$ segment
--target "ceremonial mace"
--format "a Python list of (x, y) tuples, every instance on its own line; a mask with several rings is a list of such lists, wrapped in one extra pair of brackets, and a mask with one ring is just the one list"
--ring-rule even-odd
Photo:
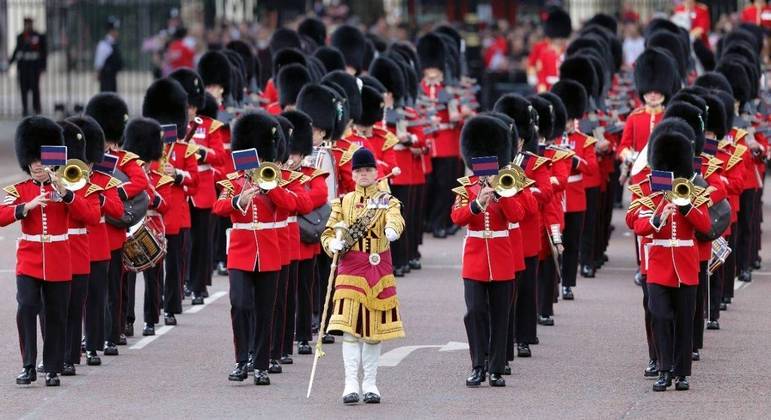
[[(306, 398), (310, 397), (315, 376), (318, 360), (325, 355), (322, 349), (322, 338), (326, 329), (327, 318), (326, 316), (328, 308), (340, 253), (338, 250), (333, 255), (325, 297), (323, 309), (320, 315), (320, 324), (319, 331), (315, 348), (316, 349), (307, 391)], [(345, 222), (341, 221), (334, 225), (336, 239), (341, 240), (348, 230), (348, 226)]]

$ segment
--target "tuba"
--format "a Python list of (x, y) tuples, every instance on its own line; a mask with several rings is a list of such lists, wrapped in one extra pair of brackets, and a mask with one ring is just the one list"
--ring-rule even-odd
[(685, 178), (676, 178), (673, 180), (672, 191), (668, 193), (668, 199), (674, 204), (678, 206), (685, 206), (691, 204), (691, 196), (694, 189), (694, 184), (689, 180)]
[(58, 168), (56, 174), (61, 180), (66, 189), (74, 192), (79, 190), (85, 186), (88, 181), (88, 178), (90, 169), (86, 163), (78, 159), (68, 159), (65, 165)]

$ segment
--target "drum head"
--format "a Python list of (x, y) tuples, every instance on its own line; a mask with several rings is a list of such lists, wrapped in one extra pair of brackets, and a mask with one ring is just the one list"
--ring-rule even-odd
[(129, 236), (133, 236), (145, 223), (145, 219), (143, 216), (143, 218), (139, 220), (139, 222), (134, 225), (130, 226), (128, 230), (128, 234)]

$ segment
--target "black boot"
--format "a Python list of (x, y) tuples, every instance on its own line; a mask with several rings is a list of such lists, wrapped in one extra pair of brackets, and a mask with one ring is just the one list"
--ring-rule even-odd
[(649, 378), (653, 378), (658, 376), (658, 371), (656, 363), (656, 361), (652, 360), (650, 360), (648, 364), (648, 365), (644, 371), (644, 377)]
[(103, 354), (106, 356), (116, 356), (119, 354), (117, 346), (113, 343), (111, 342), (107, 342), (104, 347)]
[(293, 360), (292, 357), (287, 354), (285, 354), (279, 359), (279, 363), (282, 365), (289, 365), (293, 364)]
[(37, 373), (45, 373), (44, 366), (43, 362), (39, 363), (36, 369)]
[(73, 364), (65, 363), (63, 366), (62, 373), (61, 371), (62, 376), (75, 376), (76, 374), (76, 369), (74, 365)]
[(720, 326), (719, 321), (715, 320), (711, 320), (707, 322), (706, 329), (709, 330), (719, 330), (720, 328)]
[(363, 400), (364, 404), (379, 404), (381, 400), (381, 396), (373, 392), (369, 392), (364, 395)]
[(512, 370), (509, 361), (506, 361), (504, 366), (504, 370), (503, 375), (510, 375), (512, 374)]
[(16, 385), (28, 385), (36, 381), (37, 377), (37, 372), (33, 366), (29, 366), (24, 368), (20, 374), (16, 378)]
[[(277, 360), (271, 358), (269, 367), (267, 371), (269, 373), (278, 374), (282, 373), (283, 370), (281, 365), (279, 364)], [(255, 375), (257, 371), (258, 370), (255, 370)]]
[(670, 371), (661, 371), (656, 382), (653, 385), (652, 389), (656, 392), (666, 391), (666, 389), (672, 385), (672, 379)]
[(506, 385), (505, 379), (499, 374), (497, 374), (493, 373), (489, 375), (489, 385), (492, 387), (505, 387)]
[(574, 300), (574, 295), (571, 288), (569, 287), (563, 287), (562, 296), (563, 300)]
[(192, 300), (191, 303), (191, 305), (203, 305), (204, 303), (204, 297), (201, 295), (195, 295)]
[(96, 351), (88, 351), (86, 355), (87, 366), (97, 366), (101, 365), (101, 360)]
[(762, 267), (762, 261), (760, 257), (756, 257), (752, 262), (752, 269), (757, 270), (761, 269)]
[(117, 345), (127, 345), (127, 338), (125, 334), (120, 334), (119, 337)]
[(460, 230), (460, 226), (453, 224), (451, 224), (446, 230), (447, 235), (454, 235)]
[(254, 384), (257, 385), (270, 385), (270, 379), (267, 371), (263, 370), (255, 370), (254, 377)]
[(544, 326), (554, 326), (554, 319), (550, 316), (545, 316), (539, 315), (537, 321), (538, 324)]
[(325, 344), (331, 344), (335, 343), (335, 337), (330, 334), (325, 334), (322, 338), (322, 343)]
[(433, 236), (434, 238), (443, 239), (447, 237), (447, 232), (445, 229), (441, 228), (435, 228), (433, 231)]
[(356, 404), (358, 404), (360, 400), (359, 394), (354, 392), (343, 396), (343, 403), (347, 405)]
[(223, 276), (227, 276), (228, 274), (228, 272), (226, 266), (224, 262), (219, 262), (217, 265), (216, 271), (218, 275)]
[(700, 352), (697, 350), (696, 350), (692, 352), (692, 361), (699, 361), (700, 359)]
[(241, 382), (248, 378), (248, 373), (246, 367), (246, 362), (238, 362), (235, 366), (232, 372), (229, 374), (228, 379), (230, 381), (236, 381)]
[(393, 269), (393, 273), (394, 277), (404, 277), (404, 271), (402, 267), (394, 267)]
[(133, 323), (127, 323), (124, 330), (124, 335), (127, 337), (133, 337), (134, 335), (134, 328)]
[(410, 260), (409, 261), (409, 265), (411, 269), (416, 270), (420, 270), (422, 267), (420, 260), (416, 259), (412, 259)]
[(312, 354), (312, 348), (307, 341), (302, 341), (298, 343), (298, 354), (303, 355), (308, 355)]
[(517, 343), (517, 357), (531, 357), (531, 351), (529, 345), (525, 343)]
[(172, 326), (173, 326), (177, 325), (177, 321), (174, 315), (174, 314), (169, 313), (165, 313), (164, 316), (164, 321), (165, 325)]
[(477, 387), (481, 385), (481, 383), (485, 381), (486, 374), (483, 368), (474, 368), (469, 376), (466, 380), (466, 387)]
[(581, 271), (581, 276), (585, 278), (594, 278), (595, 276), (595, 268), (590, 265), (586, 264), (581, 266), (580, 273)]
[(183, 288), (183, 299), (191, 296), (192, 295), (192, 291), (191, 290), (187, 284), (185, 284)]
[(246, 366), (247, 372), (254, 372), (255, 368), (255, 354), (250, 352), (248, 355), (248, 360)]
[(146, 323), (144, 326), (142, 334), (144, 336), (153, 336), (155, 335), (155, 331), (154, 324)]
[(46, 373), (45, 380), (46, 387), (47, 386), (60, 386), (60, 379), (56, 373), (50, 372)]
[(738, 277), (737, 276), (737, 280), (744, 282), (751, 282), (752, 280), (751, 271), (749, 270), (742, 270)]
[(726, 302), (721, 302), (719, 305), (719, 310), (721, 311), (725, 311), (729, 308), (728, 307)]
[(404, 273), (405, 274), (409, 274), (411, 272), (411, 268), (410, 268), (409, 264), (406, 264), (402, 266), (402, 270)]
[(688, 380), (686, 376), (678, 376), (675, 381), (675, 389), (679, 391), (689, 390), (689, 384)]

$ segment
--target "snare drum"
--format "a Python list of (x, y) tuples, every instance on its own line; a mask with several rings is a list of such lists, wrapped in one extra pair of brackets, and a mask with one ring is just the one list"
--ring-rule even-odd
[(709, 263), (709, 273), (711, 274), (724, 263), (732, 251), (732, 250), (725, 239), (720, 237), (713, 241), (712, 242), (712, 254)]
[(158, 222), (151, 218), (147, 219), (143, 218), (140, 222), (130, 227), (127, 235), (127, 239), (123, 248), (123, 265), (128, 271), (137, 272), (143, 271), (148, 268), (156, 266), (163, 258), (166, 254), (166, 241), (163, 226), (158, 226)]

